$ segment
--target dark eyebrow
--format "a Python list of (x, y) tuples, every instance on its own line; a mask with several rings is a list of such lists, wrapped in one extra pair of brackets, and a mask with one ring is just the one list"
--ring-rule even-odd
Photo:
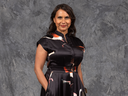
[(71, 18), (68, 16), (64, 17), (67, 18)]
[(62, 16), (58, 16), (58, 18), (62, 18)]

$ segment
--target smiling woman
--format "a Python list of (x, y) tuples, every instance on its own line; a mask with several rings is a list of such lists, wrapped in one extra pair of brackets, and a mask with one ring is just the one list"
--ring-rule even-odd
[[(41, 94), (40, 96), (86, 96), (85, 91), (82, 74), (81, 68), (81, 64), (83, 57), (83, 53), (85, 50), (83, 42), (79, 39), (80, 38), (75, 37), (76, 29), (74, 25), (75, 21), (75, 17), (73, 13), (73, 11), (71, 7), (65, 4), (61, 4), (57, 6), (56, 6), (54, 10), (51, 15), (51, 21), (52, 21), (49, 27), (49, 32), (48, 30), (47, 35), (43, 36), (37, 43), (37, 47), (35, 61), (35, 72), (40, 83), (41, 83), (42, 87)], [(42, 71), (45, 61), (48, 61), (47, 65), (48, 69), (44, 76), (44, 74)]]
[(56, 13), (54, 20), (53, 18), (55, 25), (56, 23), (57, 30), (63, 34), (64, 34), (64, 35), (68, 33), (68, 28), (70, 27), (71, 23), (71, 19), (66, 11), (65, 11), (61, 9), (59, 9)]
[[(51, 34), (52, 32), (56, 31), (57, 28), (56, 28), (57, 27), (56, 24), (54, 20), (55, 20), (56, 17), (58, 15), (58, 17), (57, 17), (58, 19), (62, 19), (63, 18), (64, 19), (65, 18), (66, 21), (68, 19), (68, 20), (70, 19), (71, 20), (71, 25), (69, 26), (69, 28), (68, 28), (68, 33), (70, 36), (75, 36), (75, 33), (76, 33), (76, 28), (74, 24), (75, 23), (75, 20), (76, 19), (72, 9), (71, 7), (65, 4), (60, 4), (60, 5), (56, 6), (51, 15), (51, 18), (50, 18), (52, 22), (51, 23), (49, 27), (49, 30), (48, 30), (47, 34)], [(63, 12), (63, 14), (65, 15), (65, 17), (61, 16), (62, 14), (61, 12)], [(61, 12), (57, 12), (61, 10)], [(61, 14), (57, 14), (57, 13), (61, 13)], [(60, 15), (60, 16), (59, 16)]]

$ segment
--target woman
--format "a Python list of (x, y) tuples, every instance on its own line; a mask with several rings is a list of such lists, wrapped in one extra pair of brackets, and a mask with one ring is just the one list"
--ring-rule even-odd
[[(73, 13), (73, 11), (71, 7), (65, 4), (61, 4), (57, 6), (56, 6), (54, 10), (51, 15), (51, 19), (52, 23), (50, 25), (49, 30), (45, 36), (40, 39), (37, 43), (37, 48), (35, 60), (35, 69), (34, 69), (38, 79), (42, 86), (41, 95), (42, 96), (85, 96), (85, 92), (82, 75), (81, 68), (81, 63), (83, 56), (84, 49), (84, 45), (81, 40), (76, 37), (75, 38), (76, 29), (74, 25), (75, 21), (75, 17)], [(48, 62), (47, 65), (48, 69), (44, 76), (44, 74), (42, 71), (42, 70), (46, 60)]]

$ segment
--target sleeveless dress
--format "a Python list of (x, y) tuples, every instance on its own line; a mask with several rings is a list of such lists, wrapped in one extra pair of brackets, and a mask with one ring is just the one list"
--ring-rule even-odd
[(67, 40), (66, 41), (63, 35), (63, 34), (57, 31), (55, 31), (50, 35), (46, 35), (40, 39), (37, 43), (37, 47), (39, 43), (48, 53), (47, 59), (46, 59), (48, 63), (47, 64), (48, 69), (47, 70), (45, 74), (45, 76), (48, 82), (48, 86), (46, 92), (43, 87), (42, 87), (40, 96), (86, 96), (83, 84), (82, 83), (78, 74), (78, 73), (77, 69), (79, 64), (80, 64), (83, 58), (83, 54), (84, 50), (85, 50), (84, 45), (81, 40), (76, 37), (70, 36), (67, 34), (65, 35)]

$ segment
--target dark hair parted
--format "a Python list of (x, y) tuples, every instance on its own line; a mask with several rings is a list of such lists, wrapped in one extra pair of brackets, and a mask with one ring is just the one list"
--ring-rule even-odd
[(71, 19), (71, 24), (68, 30), (69, 37), (70, 36), (75, 36), (76, 32), (76, 28), (74, 24), (75, 23), (75, 19), (76, 19), (74, 14), (72, 8), (66, 4), (60, 4), (56, 6), (51, 15), (51, 19), (50, 17), (51, 21), (51, 23), (49, 27), (49, 29), (47, 33), (48, 34), (50, 34), (54, 32), (55, 30), (56, 32), (56, 26), (53, 20), (54, 16), (55, 18), (56, 12), (60, 9), (61, 9), (67, 12), (69, 16)]

